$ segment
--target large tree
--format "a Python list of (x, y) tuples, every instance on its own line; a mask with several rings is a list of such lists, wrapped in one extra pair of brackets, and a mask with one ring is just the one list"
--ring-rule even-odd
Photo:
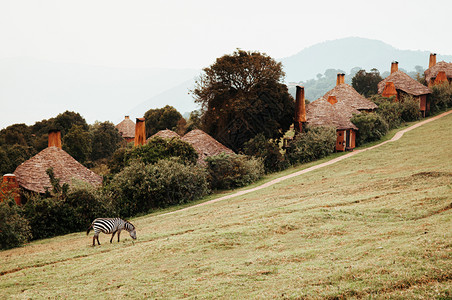
[(259, 133), (263, 133), (268, 138), (280, 138), (293, 122), (294, 108), (293, 98), (289, 95), (287, 87), (282, 82), (285, 75), (282, 69), (282, 64), (264, 53), (239, 50), (230, 55), (225, 55), (217, 59), (215, 63), (207, 68), (203, 69), (203, 73), (196, 82), (194, 90), (191, 91), (197, 103), (202, 105), (202, 128), (208, 133), (218, 140), (234, 150), (241, 150), (245, 142), (251, 139)]
[(122, 142), (124, 141), (119, 132), (115, 127), (113, 123), (107, 121), (105, 122), (97, 122), (91, 126), (90, 131), (92, 138), (91, 156), (91, 160), (94, 161), (105, 158), (110, 158), (116, 150), (120, 147)]
[(374, 68), (369, 72), (362, 70), (358, 71), (352, 79), (352, 85), (355, 90), (359, 93), (366, 97), (369, 97), (378, 93), (378, 83), (383, 80), (378, 70)]
[(165, 107), (161, 108), (154, 109), (150, 109), (146, 112), (144, 116), (146, 121), (146, 137), (149, 137), (161, 130), (169, 129), (170, 130), (177, 130), (178, 122), (183, 118), (181, 114), (172, 106), (166, 105)]

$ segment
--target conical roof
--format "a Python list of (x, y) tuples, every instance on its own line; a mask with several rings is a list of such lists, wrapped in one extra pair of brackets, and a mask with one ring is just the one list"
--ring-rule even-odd
[(323, 96), (324, 99), (328, 99), (329, 96), (335, 96), (338, 102), (334, 105), (337, 105), (336, 109), (347, 116), (349, 119), (353, 116), (351, 115), (357, 111), (365, 110), (372, 110), (377, 108), (377, 105), (371, 101), (367, 99), (360, 94), (351, 86), (345, 83), (337, 85)]
[(359, 130), (350, 120), (348, 116), (350, 112), (359, 114), (358, 110), (350, 109), (345, 112), (340, 109), (337, 104), (332, 104), (323, 98), (319, 98), (306, 106), (306, 113), (307, 123), (312, 126), (324, 126), (333, 127), (337, 129), (352, 129)]
[(181, 136), (175, 132), (171, 130), (165, 129), (166, 130), (161, 130), (156, 133), (147, 139), (147, 141), (155, 137), (160, 137), (166, 139), (177, 138), (181, 138)]
[(438, 73), (438, 72), (443, 71), (446, 73), (446, 77), (450, 79), (451, 77), (452, 79), (452, 63), (448, 63), (444, 61), (442, 61), (437, 63), (433, 66), (428, 69), (424, 72), (425, 78), (428, 83), (431, 79), (436, 77)]
[(431, 93), (431, 90), (417, 81), (415, 80), (405, 73), (399, 70), (399, 71), (394, 72), (387, 77), (385, 79), (378, 83), (378, 94), (382, 94), (386, 84), (386, 82), (393, 82), (396, 90), (401, 90), (411, 95), (417, 96)]
[(232, 154), (236, 154), (232, 150), (228, 148), (216, 140), (211, 136), (203, 131), (198, 129), (194, 129), (183, 136), (182, 140), (187, 142), (192, 145), (195, 150), (197, 151), (198, 155), (198, 161), (202, 162), (207, 157), (222, 154), (220, 153)]
[(115, 126), (118, 130), (123, 138), (134, 138), (135, 136), (135, 123), (127, 116), (126, 115), (125, 119)]
[(18, 180), (20, 186), (28, 190), (41, 193), (44, 193), (47, 188), (51, 189), (51, 185), (49, 177), (45, 171), (52, 167), (55, 177), (60, 179), (60, 184), (66, 183), (71, 184), (73, 179), (80, 180), (95, 185), (100, 185), (102, 182), (102, 177), (96, 174), (82, 165), (66, 152), (63, 150), (53, 146), (45, 149), (40, 152), (33, 157), (18, 166), (14, 172)]

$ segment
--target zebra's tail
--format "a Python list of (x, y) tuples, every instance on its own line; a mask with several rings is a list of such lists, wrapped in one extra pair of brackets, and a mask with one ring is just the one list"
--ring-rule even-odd
[(91, 224), (89, 228), (87, 230), (86, 234), (88, 235), (92, 228), (93, 228), (93, 224)]

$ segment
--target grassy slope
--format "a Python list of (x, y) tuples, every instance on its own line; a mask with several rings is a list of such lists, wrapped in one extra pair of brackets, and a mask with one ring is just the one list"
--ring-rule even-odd
[(124, 232), (121, 243), (108, 244), (108, 236), (101, 236), (102, 247), (90, 247), (92, 240), (83, 233), (78, 233), (32, 243), (26, 247), (0, 252), (0, 297), (67, 297), (74, 298), (87, 297), (180, 298), (184, 297), (265, 298), (282, 297), (295, 298), (336, 297), (451, 298), (452, 259), (452, 114), (404, 134), (401, 140), (354, 156), (331, 166), (287, 180), (265, 189), (236, 198), (169, 215), (155, 214), (132, 220), (138, 228), (139, 240), (133, 245)]

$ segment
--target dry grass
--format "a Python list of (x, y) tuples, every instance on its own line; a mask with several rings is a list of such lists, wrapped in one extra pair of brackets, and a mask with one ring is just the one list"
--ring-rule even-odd
[(451, 136), (452, 114), (405, 134), (401, 140), (354, 156), (330, 166), (282, 182), (250, 194), (172, 214), (155, 214), (132, 220), (138, 229), (139, 240), (133, 244), (124, 233), (121, 243), (108, 244), (108, 236), (101, 236), (102, 247), (90, 247), (92, 240), (82, 232), (32, 243), (25, 247), (0, 252), (0, 297), (7, 298), (280, 298), (321, 298), (340, 299), (344, 298), (451, 299), (452, 201), (452, 140)]

